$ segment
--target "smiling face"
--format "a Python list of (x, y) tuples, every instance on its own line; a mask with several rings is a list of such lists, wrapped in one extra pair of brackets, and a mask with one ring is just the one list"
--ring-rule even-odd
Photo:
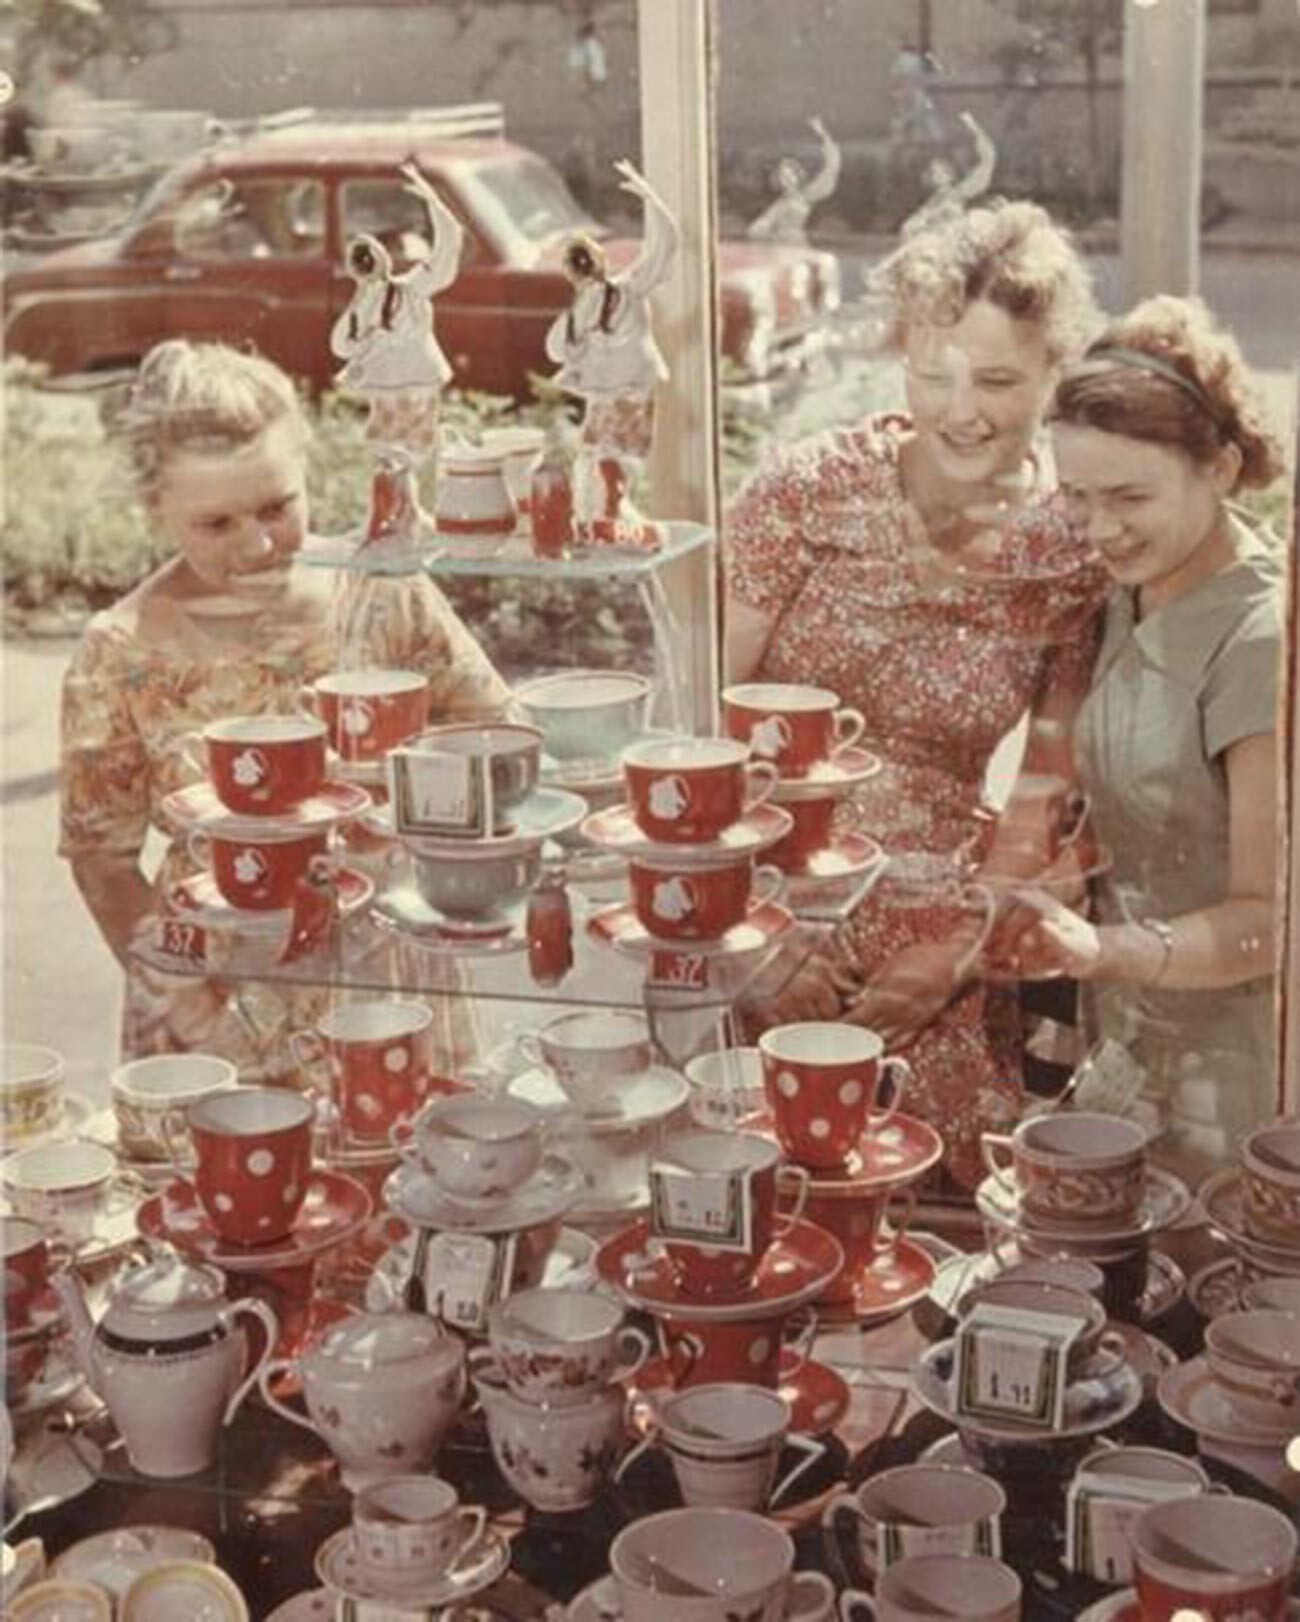
[(288, 417), (272, 424), (247, 446), (233, 451), (180, 450), (167, 459), (149, 507), (156, 524), (173, 543), (194, 581), (208, 591), (258, 597), (275, 592), (286, 584), (289, 565), (305, 539), (307, 519), (304, 452), (301, 427)]
[(903, 352), (907, 397), (917, 437), (916, 445), (931, 474), (948, 483), (963, 486), (997, 480), (1017, 471), (1026, 457), (1052, 385), (1053, 369), (1041, 324), (1015, 318), (993, 304), (980, 300), (972, 302), (955, 324), (916, 324), (907, 331)]
[(1230, 560), (1231, 546), (1222, 504), (1236, 474), (1236, 447), (1227, 447), (1212, 463), (1196, 463), (1182, 450), (1081, 425), (1057, 423), (1052, 430), (1060, 482), (1074, 520), (1116, 582), (1141, 591), (1144, 603), (1151, 607), (1177, 597)]

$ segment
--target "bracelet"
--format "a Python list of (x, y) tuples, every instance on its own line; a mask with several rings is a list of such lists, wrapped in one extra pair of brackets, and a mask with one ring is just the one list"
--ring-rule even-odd
[(1168, 970), (1172, 956), (1174, 944), (1173, 930), (1170, 924), (1162, 920), (1146, 917), (1139, 920), (1139, 926), (1155, 936), (1159, 940), (1162, 950), (1162, 958), (1154, 973), (1149, 976), (1145, 983), (1151, 986), (1159, 984)]

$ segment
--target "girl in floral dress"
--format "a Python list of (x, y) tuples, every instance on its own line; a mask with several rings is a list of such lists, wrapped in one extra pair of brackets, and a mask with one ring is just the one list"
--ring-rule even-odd
[[(127, 972), (122, 1048), (126, 1057), (196, 1049), (223, 1054), (238, 1065), (244, 1081), (283, 1081), (295, 1075), (286, 1036), (322, 1012), (325, 992), (249, 981), (237, 984), (161, 973), (131, 955), (170, 886), (195, 868), (181, 841), (167, 848), (153, 878), (142, 863), (150, 831), (170, 835), (159, 809), (165, 796), (196, 779), (182, 745), (187, 735), (224, 716), (296, 712), (300, 687), (343, 664), (344, 596), (349, 627), (364, 626), (364, 662), (429, 673), (433, 721), (483, 718), (501, 713), (509, 691), (441, 594), (425, 577), (356, 579), (340, 594), (334, 574), (293, 563), (307, 535), (305, 465), (308, 431), (290, 382), (270, 363), (219, 345), (169, 341), (149, 353), (115, 426), (149, 519), (175, 547), (174, 555), (116, 605), (93, 618), (64, 678), (62, 713), (60, 850), (105, 940)], [(445, 1061), (456, 1057), (450, 1000), (441, 998)]]
[[(942, 1128), (951, 1175), (968, 1188), (980, 1178), (979, 1134), (1015, 1120), (1022, 1104), (1019, 1019), (1013, 990), (988, 987), (972, 976), (992, 902), (962, 887), (984, 826), (985, 771), (999, 740), (1028, 717), (1022, 779), (1035, 788), (1069, 773), (1068, 722), (1089, 681), (1104, 577), (1070, 530), (1034, 441), (1056, 370), (1083, 346), (1095, 319), (1087, 275), (1067, 237), (1033, 204), (982, 207), (951, 226), (911, 237), (881, 268), (892, 346), (903, 360), (908, 407), (781, 452), (741, 492), (726, 523), (729, 677), (827, 686), (867, 718), (863, 744), (881, 758), (882, 769), (838, 809), (838, 826), (877, 837), (893, 859), (890, 872), (827, 949), (806, 963), (761, 1014), (764, 1025), (795, 1019), (847, 1019), (877, 1030), (892, 1048), (905, 1046), (913, 1074), (904, 1108)], [(1048, 829), (1025, 818), (1039, 794), (1010, 804), (990, 863), (1039, 867), (1052, 855)]]

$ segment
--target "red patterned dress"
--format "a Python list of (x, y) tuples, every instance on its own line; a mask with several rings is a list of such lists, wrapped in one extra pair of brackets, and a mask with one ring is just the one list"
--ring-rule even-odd
[[(871, 833), (895, 859), (898, 877), (887, 876), (841, 932), (840, 944), (867, 978), (903, 948), (949, 935), (965, 909), (937, 903), (928, 874), (952, 872), (977, 840), (986, 769), (998, 742), (1060, 685), (1086, 692), (1106, 578), (1071, 531), (1045, 480), (999, 531), (981, 537), (978, 567), (960, 575), (931, 546), (923, 520), (904, 490), (899, 456), (912, 431), (907, 416), (888, 413), (781, 453), (736, 498), (726, 528), (728, 583), (733, 599), (776, 621), (754, 679), (830, 687), (867, 718), (862, 743), (882, 758), (883, 769), (840, 807), (838, 827)], [(1014, 1121), (1022, 1106), (1020, 1031), (1014, 992), (974, 981), (919, 1034), (906, 1053), (913, 1072), (903, 1109), (942, 1128), (951, 1172), (966, 1187), (979, 1180), (979, 1133)]]

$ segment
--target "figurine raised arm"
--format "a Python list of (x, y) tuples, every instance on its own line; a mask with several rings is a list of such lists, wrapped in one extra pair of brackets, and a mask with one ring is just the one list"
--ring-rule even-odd
[(630, 483), (649, 452), (653, 436), (654, 388), (669, 375), (651, 328), (649, 295), (667, 277), (681, 238), (677, 223), (657, 193), (628, 160), (616, 163), (622, 189), (643, 200), (645, 231), (641, 252), (625, 271), (610, 272), (602, 245), (586, 235), (573, 237), (564, 247), (563, 270), (574, 291), (570, 309), (557, 317), (546, 338), (547, 355), (560, 365), (555, 380), (565, 390), (586, 400), (581, 447), (574, 464), (574, 502), (580, 537), (610, 541), (643, 528), (626, 494)]
[(808, 120), (822, 147), (822, 163), (818, 173), (809, 180), (803, 166), (797, 159), (785, 158), (778, 165), (772, 177), (780, 195), (748, 226), (747, 234), (751, 239), (804, 246), (807, 241), (806, 227), (812, 208), (832, 195), (838, 184), (842, 168), (841, 149), (818, 116)]
[(931, 193), (900, 227), (900, 236), (907, 238), (921, 231), (945, 227), (959, 219), (969, 204), (986, 191), (992, 179), (997, 159), (997, 148), (992, 140), (968, 110), (960, 115), (962, 123), (971, 135), (975, 147), (976, 161), (964, 176), (958, 177), (950, 163), (938, 158), (926, 168), (925, 179)]

